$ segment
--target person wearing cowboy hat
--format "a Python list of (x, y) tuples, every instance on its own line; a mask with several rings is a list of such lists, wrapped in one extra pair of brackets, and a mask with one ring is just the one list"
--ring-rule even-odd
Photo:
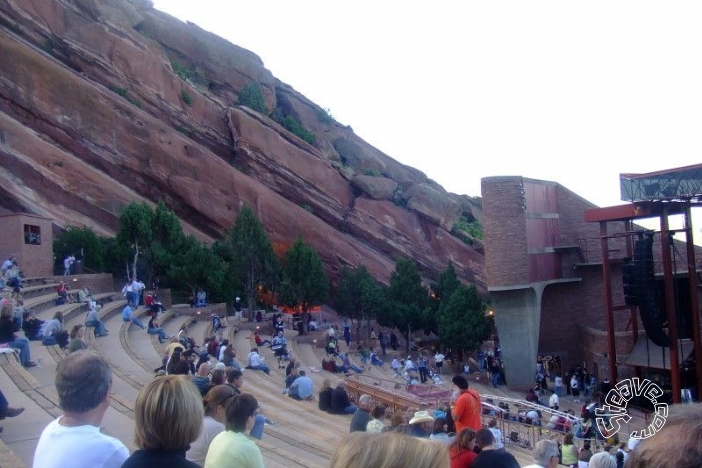
[(434, 418), (425, 410), (415, 412), (413, 418), (409, 420), (410, 430), (410, 435), (422, 438), (429, 438), (432, 431)]

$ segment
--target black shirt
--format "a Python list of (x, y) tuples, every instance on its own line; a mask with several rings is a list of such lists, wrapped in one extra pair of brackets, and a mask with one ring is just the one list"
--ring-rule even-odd
[(472, 468), (521, 468), (514, 456), (507, 452), (492, 450), (487, 450), (485, 451), (481, 451), (471, 464)]
[(350, 402), (348, 398), (348, 395), (345, 389), (337, 386), (332, 392), (331, 401), (331, 412), (335, 414), (345, 414), (345, 408), (349, 406)]
[(319, 409), (327, 412), (331, 411), (332, 407), (332, 395), (333, 391), (331, 388), (327, 388), (324, 390), (320, 391), (319, 396)]
[(136, 450), (124, 463), (121, 468), (153, 468), (158, 467), (181, 468), (201, 468), (197, 464), (186, 459), (186, 450), (177, 451)]
[(355, 431), (365, 432), (368, 422), (372, 419), (368, 411), (360, 408), (354, 413), (350, 425), (350, 432), (357, 432)]
[(9, 318), (0, 318), (0, 343), (8, 343), (14, 341), (16, 338), (14, 332), (18, 330), (19, 328), (13, 320)]

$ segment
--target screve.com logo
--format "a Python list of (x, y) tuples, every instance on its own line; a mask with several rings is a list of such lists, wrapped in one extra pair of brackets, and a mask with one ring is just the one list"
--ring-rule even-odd
[(595, 409), (596, 423), (600, 433), (608, 437), (621, 431), (621, 423), (630, 423), (631, 417), (627, 411), (627, 406), (632, 397), (643, 397), (649, 400), (653, 406), (653, 421), (643, 430), (630, 432), (630, 438), (643, 439), (653, 436), (664, 426), (668, 415), (668, 405), (657, 401), (665, 394), (660, 387), (647, 379), (632, 378), (620, 381), (607, 394), (604, 401), (604, 407)]

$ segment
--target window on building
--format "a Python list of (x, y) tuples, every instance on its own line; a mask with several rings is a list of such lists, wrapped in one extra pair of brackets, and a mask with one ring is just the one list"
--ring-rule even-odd
[(40, 227), (32, 225), (24, 224), (24, 238), (25, 244), (37, 245), (41, 245), (41, 236)]

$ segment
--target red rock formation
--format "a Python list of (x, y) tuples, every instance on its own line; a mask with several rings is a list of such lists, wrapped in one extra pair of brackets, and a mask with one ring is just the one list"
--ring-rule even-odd
[[(115, 231), (120, 210), (131, 201), (164, 202), (180, 216), (186, 230), (205, 240), (215, 238), (232, 225), (243, 203), (253, 207), (279, 250), (301, 236), (319, 252), (332, 279), (343, 265), (366, 264), (373, 275), (385, 281), (390, 277), (397, 254), (415, 259), (426, 277), (435, 278), (451, 259), (460, 277), (484, 289), (482, 254), (447, 232), (460, 215), (472, 220), (480, 217), (480, 209), (470, 197), (448, 194), (416, 169), (400, 164), (356, 136), (351, 129), (324, 117), (318, 106), (272, 76), (255, 54), (153, 9), (148, 1), (32, 0), (2, 0), (0, 10), (0, 210), (22, 210), (51, 217), (57, 226), (87, 225), (106, 235)], [(271, 116), (266, 116), (238, 105), (237, 98), (243, 86), (258, 82)], [(313, 146), (287, 131), (271, 117), (289, 114), (317, 136)]]

